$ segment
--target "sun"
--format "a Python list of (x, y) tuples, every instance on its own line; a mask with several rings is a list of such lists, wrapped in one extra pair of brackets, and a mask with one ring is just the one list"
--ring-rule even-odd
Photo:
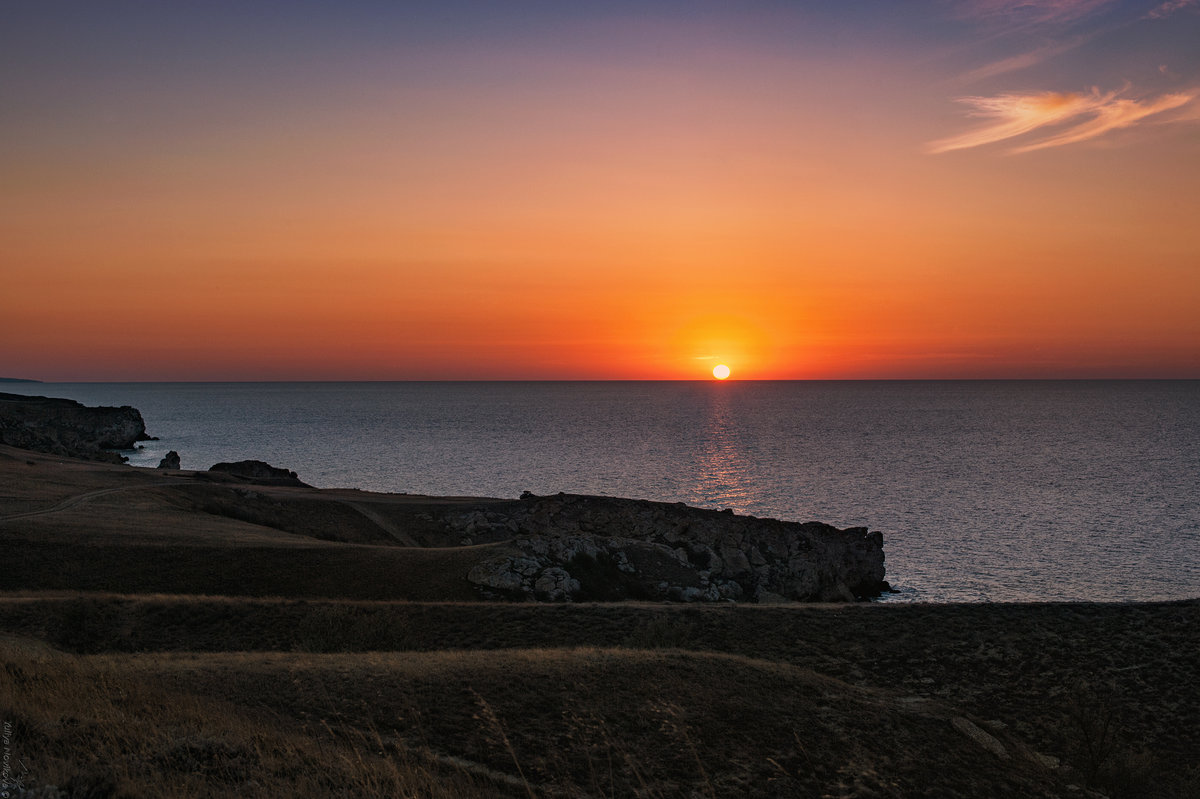
[(724, 364), (719, 364), (713, 368), (712, 372), (714, 377), (718, 380), (725, 380), (730, 376), (731, 372), (730, 368)]

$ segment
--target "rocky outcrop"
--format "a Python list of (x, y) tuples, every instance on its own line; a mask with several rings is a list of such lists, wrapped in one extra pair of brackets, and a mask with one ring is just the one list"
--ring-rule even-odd
[(511, 552), (480, 562), (467, 575), (486, 597), (551, 601), (637, 599), (715, 602), (725, 600), (764, 602), (801, 601), (851, 601), (877, 596), (886, 589), (882, 534), (862, 528), (839, 529), (818, 522), (796, 523), (649, 501), (561, 494), (544, 498), (525, 494), (520, 502), (445, 517), (445, 522), (462, 535), (462, 544), (512, 539)]
[[(393, 539), (428, 546), (498, 544), (477, 550), (480, 558), (468, 570), (468, 579), (484, 598), (553, 601), (600, 601), (630, 599), (718, 602), (849, 601), (872, 597), (886, 590), (882, 534), (862, 528), (839, 529), (815, 522), (801, 524), (651, 501), (562, 494), (542, 498), (526, 493), (520, 500), (434, 503), (421, 511), (404, 513), (412, 524), (401, 539), (390, 531), (391, 520), (365, 514)], [(135, 408), (87, 408), (72, 400), (0, 394), (0, 442), (54, 454), (121, 462), (124, 458), (108, 449), (129, 448), (148, 438), (142, 416)], [(222, 483), (236, 482), (268, 486), (308, 487), (295, 472), (255, 460), (216, 464), (196, 477)], [(180, 468), (179, 454), (170, 451), (159, 468)]]
[(8, 445), (56, 455), (119, 463), (127, 459), (112, 450), (131, 449), (140, 441), (153, 440), (146, 433), (144, 420), (139, 411), (132, 407), (87, 407), (73, 400), (0, 393), (0, 442)]
[(309, 487), (306, 483), (300, 481), (296, 472), (281, 468), (274, 467), (262, 461), (252, 460), (245, 460), (231, 463), (222, 462), (214, 465), (207, 471), (229, 475), (241, 481), (261, 485)]

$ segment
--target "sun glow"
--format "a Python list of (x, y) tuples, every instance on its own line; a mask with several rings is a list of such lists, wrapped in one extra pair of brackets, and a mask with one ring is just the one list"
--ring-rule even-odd
[(724, 364), (719, 364), (712, 369), (713, 376), (718, 380), (725, 380), (730, 376), (731, 372), (730, 368)]

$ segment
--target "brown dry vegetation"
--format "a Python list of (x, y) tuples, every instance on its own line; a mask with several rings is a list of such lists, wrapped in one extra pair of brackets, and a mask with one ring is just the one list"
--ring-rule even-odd
[[(72, 797), (371, 796), (663, 796), (1080, 796), (1093, 789), (1112, 797), (1200, 797), (1195, 752), (1200, 751), (1200, 603), (1013, 605), (678, 606), (643, 604), (527, 605), (417, 599), (471, 599), (461, 577), (461, 552), (359, 543), (364, 531), (343, 506), (310, 506), (289, 525), (342, 518), (349, 541), (322, 540), (198, 508), (214, 495), (176, 491), (166, 481), (197, 485), (186, 475), (156, 475), (121, 467), (69, 464), (9, 450), (0, 453), (0, 536), (7, 554), (0, 603), (0, 720), (10, 724), (14, 774), (31, 787), (55, 785)], [(344, 493), (355, 501), (377, 502), (396, 526), (426, 499)], [(51, 514), (11, 518), (115, 487)]]

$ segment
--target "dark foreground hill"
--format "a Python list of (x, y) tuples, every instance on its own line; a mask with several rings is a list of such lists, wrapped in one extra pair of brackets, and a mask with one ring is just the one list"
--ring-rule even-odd
[[(0, 597), (0, 711), (14, 779), (46, 796), (131, 797), (285, 796), (598, 797), (995, 797), (1196, 797), (1200, 738), (1200, 603), (995, 605), (483, 602), (466, 575), (481, 553), (514, 556), (487, 516), (490, 499), (403, 497), (246, 485), (227, 475), (131, 469), (0, 448), (0, 544), (5, 554)], [(474, 526), (471, 542), (440, 540), (447, 515)]]
[(828, 796), (1085, 796), (1089, 788), (1111, 797), (1196, 796), (1198, 604), (1001, 606), (702, 606), (623, 604), (364, 603), (167, 596), (41, 596), (0, 600), (4, 674), (0, 706), (30, 780), (95, 796)]

